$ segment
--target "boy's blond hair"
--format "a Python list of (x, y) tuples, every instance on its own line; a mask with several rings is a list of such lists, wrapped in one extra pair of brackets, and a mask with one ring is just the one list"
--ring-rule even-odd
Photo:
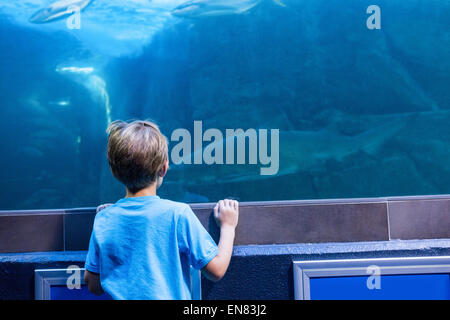
[(114, 176), (126, 186), (128, 190), (134, 193), (149, 186), (155, 182), (159, 172), (163, 169), (165, 164), (168, 159), (168, 150), (167, 139), (160, 131), (157, 125), (154, 122), (137, 120), (130, 123), (118, 120), (113, 122), (108, 126), (107, 133), (109, 133), (107, 151), (108, 161)]

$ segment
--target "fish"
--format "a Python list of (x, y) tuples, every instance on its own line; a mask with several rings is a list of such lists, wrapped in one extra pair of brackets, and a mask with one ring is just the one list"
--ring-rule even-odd
[[(322, 167), (324, 163), (330, 160), (342, 161), (347, 157), (362, 151), (370, 155), (375, 155), (384, 143), (395, 136), (405, 125), (404, 118), (389, 120), (383, 118), (383, 122), (355, 136), (346, 136), (338, 133), (329, 128), (312, 131), (279, 131), (279, 168), (276, 177), (305, 172), (314, 172)], [(270, 175), (261, 175), (260, 168), (266, 166), (259, 164), (253, 164), (233, 165), (229, 164), (213, 165), (199, 165), (180, 163), (182, 164), (172, 164), (165, 181), (178, 183), (182, 181), (183, 185), (192, 186), (203, 184), (228, 183), (251, 181), (274, 178)], [(195, 154), (205, 152), (203, 148), (194, 151), (185, 157), (194, 159)], [(228, 137), (220, 141), (214, 141), (209, 146), (216, 144), (226, 145)]]
[[(259, 4), (263, 0), (190, 0), (174, 8), (170, 13), (174, 16), (184, 18), (197, 18), (228, 15), (241, 14), (247, 12)], [(287, 6), (280, 0), (273, 0), (275, 4), (283, 7)]]
[(53, 3), (44, 8), (41, 9), (36, 12), (29, 18), (29, 22), (36, 24), (48, 23), (62, 19), (72, 15), (75, 11), (79, 12), (88, 6), (93, 0), (62, 0)]

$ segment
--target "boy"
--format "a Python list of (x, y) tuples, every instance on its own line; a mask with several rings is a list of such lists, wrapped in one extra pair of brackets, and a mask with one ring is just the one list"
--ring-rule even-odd
[(108, 128), (108, 141), (107, 154), (112, 173), (126, 188), (126, 197), (100, 211), (95, 218), (85, 265), (85, 280), (91, 292), (98, 295), (106, 291), (113, 299), (191, 299), (189, 287), (190, 279), (189, 273), (190, 265), (201, 270), (208, 279), (218, 281), (223, 277), (228, 267), (232, 252), (235, 230), (238, 220), (238, 202), (231, 200), (223, 200), (218, 202), (214, 209), (215, 216), (220, 226), (220, 239), (218, 247), (187, 204), (160, 199), (156, 194), (157, 188), (161, 185), (168, 168), (168, 149), (166, 139), (155, 124), (147, 121), (136, 121), (129, 123), (115, 120)]

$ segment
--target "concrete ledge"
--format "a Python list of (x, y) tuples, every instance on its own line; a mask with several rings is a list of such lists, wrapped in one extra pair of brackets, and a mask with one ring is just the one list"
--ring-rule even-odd
[[(294, 299), (292, 265), (293, 260), (312, 260), (399, 257), (450, 255), (450, 239), (431, 240), (383, 241), (356, 243), (287, 244), (279, 245), (248, 245), (235, 247), (229, 269), (224, 279), (217, 283), (212, 283), (205, 279), (202, 280), (202, 294), (205, 299)], [(0, 254), (0, 299), (34, 299), (34, 269), (66, 268), (70, 265), (84, 266), (86, 251), (49, 252), (15, 253)]]

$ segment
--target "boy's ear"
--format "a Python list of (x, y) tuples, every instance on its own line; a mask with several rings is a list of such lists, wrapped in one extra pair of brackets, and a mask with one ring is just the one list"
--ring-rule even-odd
[(169, 166), (168, 161), (169, 160), (166, 160), (163, 167), (160, 171), (159, 175), (161, 176), (159, 177), (164, 177), (166, 174)]

